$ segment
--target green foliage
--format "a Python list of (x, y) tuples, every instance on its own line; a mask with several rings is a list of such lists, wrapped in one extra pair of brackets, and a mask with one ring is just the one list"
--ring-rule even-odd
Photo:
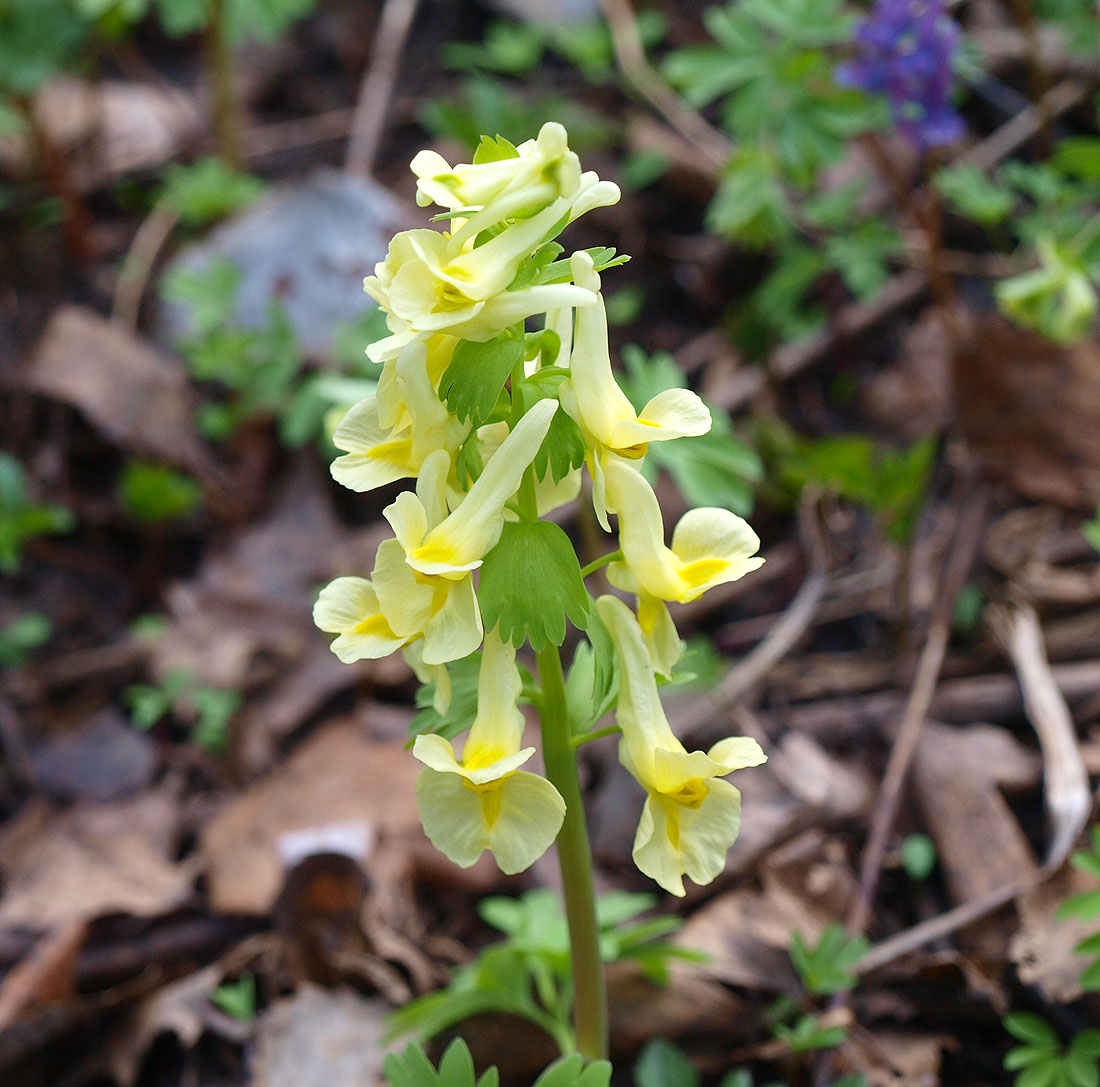
[(147, 730), (169, 715), (190, 724), (191, 738), (196, 745), (215, 754), (223, 751), (227, 743), (229, 722), (244, 702), (242, 696), (236, 691), (220, 689), (197, 684), (192, 674), (187, 669), (174, 669), (166, 673), (159, 685), (145, 684), (131, 685), (124, 690), (123, 699), (130, 709), (132, 723), (141, 730)]
[(1090, 521), (1086, 522), (1081, 525), (1081, 534), (1090, 545), (1100, 553), (1100, 507), (1098, 507), (1095, 517)]
[[(209, 25), (215, 0), (75, 0), (75, 5), (86, 18), (107, 21), (114, 25), (134, 23), (150, 15), (155, 15), (166, 33), (172, 36), (182, 36), (201, 30)], [(300, 19), (311, 13), (318, 0), (222, 0), (224, 7), (225, 31), (231, 42), (238, 43), (250, 37), (272, 42)]]
[[(704, 435), (651, 444), (643, 469), (652, 478), (655, 469), (663, 468), (668, 471), (686, 499), (692, 506), (721, 506), (741, 515), (750, 514), (753, 504), (753, 486), (763, 478), (763, 465), (756, 452), (735, 436), (728, 414), (708, 404), (712, 418), (712, 429)], [(655, 395), (666, 388), (687, 388), (687, 382), (671, 354), (661, 351), (648, 355), (635, 345), (626, 345), (621, 352), (626, 373), (620, 384), (638, 411)]]
[(511, 371), (524, 355), (524, 340), (522, 335), (510, 330), (486, 342), (459, 341), (440, 383), (439, 394), (445, 400), (450, 411), (476, 428), (486, 421), (495, 409)]
[(634, 1067), (634, 1087), (700, 1087), (701, 1079), (698, 1072), (678, 1047), (662, 1038), (653, 1038), (645, 1046)]
[(52, 635), (53, 630), (51, 622), (45, 615), (35, 612), (29, 612), (17, 617), (0, 630), (0, 669), (19, 669), (25, 664), (31, 651), (46, 643)]
[(916, 882), (920, 882), (928, 878), (935, 866), (937, 858), (937, 852), (934, 841), (925, 833), (909, 834), (903, 841), (901, 851), (902, 866), (909, 877)]
[(980, 585), (973, 582), (967, 582), (960, 590), (956, 598), (952, 620), (953, 629), (960, 634), (966, 635), (972, 633), (977, 627), (982, 615), (985, 601), (985, 595)]
[(208, 156), (187, 165), (172, 164), (165, 168), (159, 202), (175, 211), (186, 225), (196, 227), (209, 225), (245, 207), (256, 200), (265, 190), (266, 184), (255, 176), (238, 171), (216, 156)]
[[(501, 637), (519, 648), (526, 638), (537, 653), (551, 645), (561, 645), (565, 637), (567, 616), (574, 626), (584, 630), (589, 620), (589, 599), (581, 577), (579, 564), (573, 545), (560, 526), (548, 521), (506, 522), (498, 542), (486, 556), (480, 570), (478, 597), (484, 623), (487, 629), (498, 628)], [(538, 571), (539, 592), (531, 592), (531, 571)]]
[(1007, 161), (989, 178), (972, 165), (953, 165), (940, 171), (935, 182), (952, 210), (994, 231), (993, 236), (1003, 250), (1013, 246), (1012, 260), (1036, 267), (998, 283), (994, 289), (1001, 310), (1015, 322), (1061, 343), (1077, 342), (1091, 331), (1099, 305), (1096, 292), (1100, 271), (1100, 136), (1073, 136), (1056, 143), (1048, 160), (1037, 162)]
[(256, 984), (254, 974), (243, 974), (236, 981), (222, 983), (211, 995), (212, 1003), (228, 1015), (242, 1022), (252, 1022), (256, 1015)]
[(797, 1017), (791, 1027), (779, 1022), (774, 1028), (774, 1035), (786, 1044), (792, 1053), (799, 1054), (817, 1050), (834, 1048), (844, 1042), (847, 1036), (845, 1029), (838, 1026), (823, 1026), (818, 1015), (806, 1014)]
[[(457, 970), (447, 988), (417, 999), (391, 1015), (388, 1034), (392, 1037), (416, 1031), (423, 1040), (434, 1036), (471, 1016), (487, 1012), (507, 1013), (527, 1018), (547, 1032), (565, 1053), (574, 1047), (570, 1019), (572, 999), (569, 934), (557, 894), (548, 890), (535, 890), (517, 899), (498, 897), (484, 900), (479, 911), (486, 921), (506, 934), (505, 939), (484, 950), (474, 962)], [(681, 926), (679, 918), (661, 917), (639, 920), (639, 915), (654, 906), (654, 896), (613, 892), (596, 900), (603, 961), (635, 960), (653, 980), (664, 981), (670, 960), (698, 961), (699, 955), (663, 942), (663, 938)]]
[[(1100, 886), (1093, 890), (1082, 892), (1071, 897), (1063, 903), (1058, 912), (1060, 918), (1076, 917), (1088, 921), (1100, 919)], [(1100, 990), (1100, 930), (1078, 943), (1075, 950), (1080, 954), (1092, 960), (1081, 975), (1081, 985), (1087, 990)], [(1100, 880), (1100, 823), (1091, 829), (1089, 848), (1072, 854), (1071, 862), (1075, 868)]]
[(70, 510), (60, 506), (34, 503), (30, 498), (24, 469), (18, 460), (9, 454), (0, 452), (0, 573), (11, 575), (18, 573), (22, 561), (25, 544), (36, 537), (67, 533), (75, 526), (75, 519)]
[(90, 27), (67, 0), (3, 0), (0, 4), (0, 98), (10, 96), (14, 98), (32, 96), (57, 72), (71, 65), (77, 57), (88, 35)]
[(774, 477), (784, 491), (794, 494), (811, 485), (823, 488), (844, 499), (858, 503), (876, 514), (885, 533), (896, 543), (903, 543), (911, 538), (935, 462), (937, 443), (933, 437), (921, 439), (906, 448), (896, 449), (881, 445), (865, 435), (835, 436), (813, 439), (798, 435), (778, 421), (761, 424), (761, 441), (772, 464)]
[(811, 947), (799, 931), (793, 934), (790, 951), (791, 961), (807, 992), (816, 995), (829, 995), (849, 990), (857, 983), (853, 968), (868, 950), (869, 944), (863, 936), (849, 936), (841, 924), (833, 922), (826, 927), (816, 945)]
[(419, 1045), (410, 1042), (403, 1054), (388, 1054), (384, 1060), (384, 1071), (389, 1087), (476, 1087), (498, 1087), (499, 1077), (494, 1066), (487, 1071), (477, 1080), (471, 1055), (465, 1042), (457, 1037), (447, 1048), (437, 1071)]
[[(604, 82), (612, 74), (614, 55), (610, 34), (602, 18), (549, 23), (494, 20), (488, 23), (482, 43), (448, 42), (441, 51), (442, 60), (447, 67), (466, 72), (490, 72), (502, 75), (521, 76), (534, 72), (543, 64), (547, 51), (554, 52), (580, 71), (589, 82)], [(646, 46), (656, 45), (665, 35), (665, 22), (658, 12), (643, 11), (638, 14), (637, 27)]]
[[(384, 1061), (384, 1070), (389, 1087), (498, 1087), (499, 1079), (496, 1067), (491, 1067), (478, 1079), (468, 1047), (462, 1039), (455, 1038), (444, 1053), (437, 1071), (418, 1044), (410, 1043), (402, 1054), (388, 1054)], [(608, 1087), (612, 1067), (606, 1060), (587, 1063), (577, 1054), (554, 1061), (536, 1080), (534, 1087)]]
[(566, 679), (565, 690), (570, 726), (575, 737), (583, 736), (613, 707), (618, 691), (618, 682), (613, 643), (595, 608), (590, 606), (586, 638), (579, 641), (575, 648)]
[(1087, 1030), (1079, 1032), (1065, 1049), (1054, 1029), (1040, 1016), (1029, 1013), (1013, 1013), (1003, 1018), (1004, 1029), (1023, 1044), (1009, 1050), (1004, 1060), (1005, 1070), (1016, 1073), (1015, 1087), (1098, 1087), (1100, 1083), (1100, 1030)]
[(500, 133), (518, 142), (537, 130), (547, 121), (559, 121), (569, 130), (571, 148), (579, 152), (610, 145), (615, 140), (615, 133), (607, 118), (565, 95), (548, 95), (535, 100), (529, 99), (501, 80), (482, 75), (475, 75), (463, 81), (458, 91), (443, 98), (427, 101), (420, 107), (419, 120), (432, 136), (438, 139), (449, 139), (465, 147), (478, 147), (482, 133)]
[(419, 710), (410, 723), (410, 735), (414, 737), (422, 733), (437, 733), (447, 739), (452, 739), (470, 727), (476, 717), (478, 702), (478, 680), (482, 653), (478, 650), (468, 656), (446, 664), (451, 686), (451, 692), (447, 712), (441, 715), (435, 708), (433, 704), (437, 694), (437, 685), (434, 681), (420, 686), (416, 695), (416, 704)]
[(202, 495), (201, 488), (194, 479), (168, 466), (140, 460), (131, 460), (124, 466), (118, 489), (120, 503), (131, 518), (145, 524), (167, 523), (186, 517), (199, 507)]
[(226, 440), (247, 422), (256, 419), (277, 419), (280, 440), (289, 447), (298, 447), (320, 435), (328, 410), (335, 406), (346, 407), (374, 391), (376, 368), (363, 355), (366, 345), (380, 334), (374, 311), (349, 325), (334, 336), (338, 370), (308, 373), (305, 354), (284, 311), (275, 299), (269, 303), (267, 322), (259, 328), (243, 328), (236, 322), (235, 309), (242, 274), (229, 260), (219, 259), (198, 270), (182, 266), (165, 276), (161, 286), (163, 296), (187, 309), (192, 329), (176, 346), (187, 362), (192, 377), (221, 387), (223, 393), (203, 405), (198, 414), (199, 429), (212, 440)]
[[(539, 448), (532, 463), (539, 478), (545, 478), (548, 470), (554, 482), (559, 482), (572, 470), (581, 466), (584, 461), (586, 447), (579, 426), (566, 412), (559, 410), (553, 416), (548, 431)], [(568, 372), (556, 368), (552, 370), (542, 369), (519, 384), (516, 395), (524, 411), (529, 410), (537, 400), (556, 397), (558, 388)]]

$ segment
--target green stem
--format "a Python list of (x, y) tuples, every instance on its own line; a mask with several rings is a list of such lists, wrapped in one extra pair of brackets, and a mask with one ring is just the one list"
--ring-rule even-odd
[(578, 1052), (589, 1060), (606, 1059), (608, 1051), (607, 1005), (596, 913), (591, 853), (565, 697), (564, 680), (558, 647), (550, 646), (537, 654), (539, 676), (542, 688), (540, 719), (547, 777), (558, 790), (566, 804), (565, 820), (556, 842), (562, 877), (566, 916), (569, 928), (574, 989), (574, 1020)]
[(225, 0), (213, 0), (210, 10), (210, 18), (205, 30), (205, 64), (211, 87), (215, 144), (218, 154), (233, 167), (240, 168), (243, 160), (242, 131), (242, 109), (234, 72), (234, 60), (228, 32), (225, 4)]
[(621, 549), (617, 549), (596, 559), (589, 563), (581, 569), (581, 575), (582, 579), (586, 578), (600, 568), (612, 562), (619, 561), (623, 558), (623, 553)]
[(612, 725), (598, 730), (588, 732), (572, 738), (571, 742), (574, 748), (578, 748), (585, 743), (611, 735), (620, 734), (622, 730), (620, 726), (616, 725)]

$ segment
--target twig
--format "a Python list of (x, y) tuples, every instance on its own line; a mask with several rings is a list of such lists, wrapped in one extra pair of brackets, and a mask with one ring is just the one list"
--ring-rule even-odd
[(154, 266), (161, 251), (179, 221), (179, 213), (162, 203), (158, 203), (142, 222), (133, 239), (118, 279), (112, 306), (112, 319), (130, 331), (135, 331), (138, 324), (141, 302)]
[(87, 924), (82, 921), (70, 921), (40, 939), (31, 952), (6, 975), (0, 988), (0, 1031), (9, 1028), (23, 1011), (31, 1005), (69, 994), (76, 989), (75, 962), (77, 954), (87, 935)]
[(1065, 700), (1055, 683), (1047, 657), (1042, 630), (1035, 609), (1028, 604), (1017, 604), (989, 610), (990, 626), (1015, 666), (1023, 694), (1025, 710), (1038, 736), (1044, 764), (1044, 800), (1052, 830), (1047, 860), (1048, 864), (1064, 859), (1086, 824), (1091, 806), (1088, 775), (1079, 750), (1073, 720)]
[(730, 141), (680, 98), (647, 61), (643, 44), (629, 0), (599, 0), (609, 27), (617, 62), (626, 80), (669, 124), (688, 143), (692, 146), (716, 173), (724, 168), (733, 149)]
[(978, 553), (986, 518), (986, 496), (980, 491), (977, 501), (970, 505), (965, 498), (969, 487), (964, 485), (954, 537), (942, 581), (938, 604), (930, 620), (927, 638), (871, 819), (871, 827), (861, 861), (859, 889), (848, 918), (848, 930), (861, 933), (866, 930), (890, 835), (895, 821), (906, 779), (921, 736), (943, 663), (950, 634), (955, 600)]
[(344, 168), (348, 173), (366, 177), (371, 176), (385, 124), (388, 106), (397, 74), (400, 58), (419, 5), (419, 0), (386, 0), (375, 34), (369, 62), (361, 82), (352, 121)]

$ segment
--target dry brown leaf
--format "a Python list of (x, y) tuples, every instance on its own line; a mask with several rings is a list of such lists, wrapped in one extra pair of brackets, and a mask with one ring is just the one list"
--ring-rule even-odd
[(20, 1014), (29, 1007), (73, 996), (76, 990), (75, 964), (77, 955), (86, 937), (87, 927), (83, 921), (73, 921), (60, 927), (52, 933), (43, 937), (30, 953), (7, 974), (0, 985), (0, 1032), (10, 1027)]
[(1036, 866), (1028, 841), (1000, 791), (1001, 787), (1023, 787), (1035, 781), (1036, 759), (1006, 731), (986, 724), (957, 729), (928, 722), (915, 759), (914, 780), (926, 823), (934, 840), (953, 901), (965, 903), (1016, 880)]
[[(267, 915), (283, 887), (285, 870), (313, 852), (342, 852), (361, 862), (374, 855), (374, 844), (391, 842), (407, 851), (410, 844), (424, 842), (415, 803), (415, 780), (420, 766), (399, 743), (371, 743), (353, 723), (335, 723), (309, 739), (285, 764), (225, 806), (203, 829), (200, 845), (208, 876), (211, 905), (218, 912)], [(369, 876), (376, 870), (374, 863), (365, 865)]]
[(1075, 945), (1095, 930), (1095, 926), (1078, 917), (1061, 920), (1057, 917), (1058, 907), (1071, 895), (1095, 889), (1095, 879), (1067, 865), (1054, 877), (1020, 896), (1016, 903), (1021, 927), (1009, 944), (1009, 956), (1017, 965), (1020, 978), (1024, 983), (1036, 986), (1045, 998), (1054, 1003), (1068, 1003), (1081, 995), (1080, 977), (1086, 961), (1074, 951)]
[(82, 307), (66, 306), (55, 312), (23, 376), (23, 383), (31, 390), (70, 405), (87, 417), (105, 436), (125, 450), (159, 458), (192, 472), (209, 484), (220, 485), (221, 474), (195, 431), (193, 397), (183, 367), (164, 358), (152, 347), (115, 324)]
[(328, 991), (306, 983), (292, 997), (274, 1004), (260, 1018), (252, 1065), (255, 1087), (372, 1087), (381, 1082), (384, 1048), (381, 1042), (382, 1022), (389, 1009), (382, 1001), (369, 1001), (349, 991)]
[(141, 1002), (131, 1014), (125, 1026), (111, 1035), (102, 1051), (103, 1063), (123, 1087), (130, 1087), (137, 1079), (147, 1051), (160, 1034), (170, 1033), (179, 1041), (184, 1050), (193, 1049), (205, 1031), (213, 1006), (210, 1001), (211, 995), (222, 979), (224, 971), (220, 964), (216, 963), (158, 989)]
[(1100, 344), (1089, 341), (1069, 347), (1060, 346), (1039, 335), (1022, 330), (996, 316), (977, 325), (968, 345), (956, 357), (954, 374), (958, 419), (970, 445), (994, 474), (1008, 481), (1021, 495), (1073, 508), (1094, 509), (1100, 499)]
[(792, 934), (798, 930), (813, 943), (827, 924), (843, 915), (855, 884), (841, 844), (827, 841), (819, 830), (803, 834), (770, 854), (761, 871), (763, 890), (740, 889), (718, 897), (693, 914), (674, 939), (678, 945), (705, 952), (710, 958), (700, 969), (705, 976), (729, 984), (766, 991), (795, 990), (798, 984), (788, 954)]
[(177, 906), (190, 895), (193, 867), (170, 860), (175, 844), (179, 815), (177, 798), (164, 791), (147, 793), (130, 800), (105, 803), (82, 802), (59, 812), (42, 803), (29, 804), (0, 834), (0, 870), (3, 874), (4, 893), (0, 899), (0, 925), (23, 926), (36, 930), (116, 912), (151, 917)]
[(884, 427), (908, 440), (914, 440), (941, 431), (950, 420), (953, 413), (949, 348), (942, 318), (935, 308), (929, 308), (906, 332), (898, 362), (875, 373), (864, 389), (863, 396), (870, 416)]

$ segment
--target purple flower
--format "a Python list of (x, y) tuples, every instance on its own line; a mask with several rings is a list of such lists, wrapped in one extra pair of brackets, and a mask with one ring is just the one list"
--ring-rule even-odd
[(943, 0), (876, 0), (873, 12), (856, 29), (856, 58), (836, 70), (836, 80), (842, 85), (860, 88), (887, 96), (895, 123), (910, 143), (920, 150), (955, 142), (964, 135), (965, 123), (950, 105), (950, 93), (954, 82), (953, 57), (961, 34), (958, 25), (945, 13)]

